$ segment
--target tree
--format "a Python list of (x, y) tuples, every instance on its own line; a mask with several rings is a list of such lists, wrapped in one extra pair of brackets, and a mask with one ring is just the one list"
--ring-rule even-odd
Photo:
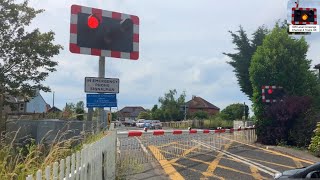
[(244, 115), (244, 108), (245, 110), (245, 115), (246, 119), (248, 119), (249, 111), (249, 107), (246, 105), (239, 103), (235, 103), (237, 104), (232, 104), (228, 106), (224, 109), (221, 111), (220, 115), (222, 119), (227, 120), (237, 120), (242, 119), (242, 118)]
[(163, 114), (162, 110), (158, 108), (158, 105), (154, 105), (152, 109), (151, 110), (151, 118), (157, 120), (164, 120)]
[(0, 2), (0, 49), (0, 129), (1, 132), (3, 129), (2, 111), (4, 94), (8, 94), (14, 96), (31, 97), (35, 95), (34, 89), (37, 88), (46, 92), (50, 91), (49, 87), (42, 84), (42, 83), (48, 76), (50, 72), (56, 71), (57, 62), (50, 59), (54, 56), (58, 54), (62, 46), (53, 44), (54, 38), (54, 32), (50, 31), (51, 32), (42, 33), (37, 29), (27, 32), (25, 28), (30, 25), (32, 19), (45, 10), (36, 10), (33, 8), (28, 6), (28, 1), (26, 0), (19, 4), (14, 2), (14, 0), (4, 0)]
[(114, 121), (118, 120), (118, 114), (116, 112), (112, 112), (112, 121)]
[(76, 119), (79, 120), (84, 120), (84, 112), (85, 114), (84, 107), (84, 103), (83, 101), (79, 101), (79, 103), (78, 101), (75, 107)]
[[(317, 108), (319, 94), (320, 90), (316, 75), (310, 70), (311, 66), (311, 61), (305, 58), (308, 50), (308, 45), (304, 38), (296, 39), (289, 36), (287, 32), (286, 28), (282, 27), (277, 23), (273, 30), (265, 38), (262, 45), (258, 47), (252, 58), (249, 73), (250, 71), (250, 79), (253, 89), (253, 97), (252, 97), (254, 113), (257, 119), (257, 131), (258, 141), (267, 144), (274, 144), (277, 142), (289, 140), (288, 133), (286, 133), (299, 128), (295, 127), (297, 124), (308, 124), (313, 118), (312, 117), (314, 113), (307, 113), (313, 111)], [(286, 92), (286, 99), (277, 106), (277, 103), (267, 104), (262, 102), (261, 87), (264, 85), (273, 85), (282, 86)], [(299, 101), (305, 103), (298, 103), (300, 104), (298, 108), (292, 108), (298, 106), (294, 97), (300, 97)], [(297, 114), (293, 113), (297, 110), (303, 108), (304, 110)], [(312, 102), (307, 101), (308, 98), (312, 99)], [(277, 109), (273, 109), (272, 107), (277, 107)], [(301, 123), (297, 123), (297, 121), (303, 122)], [(281, 116), (276, 114), (282, 114)], [(286, 105), (281, 105), (283, 103)]]
[(63, 110), (63, 117), (67, 119), (69, 119), (73, 117), (74, 115), (75, 110), (75, 106), (74, 103), (66, 103), (66, 104)]
[(177, 94), (177, 92), (174, 88), (173, 90), (169, 90), (169, 92), (167, 93), (165, 93), (164, 97), (160, 97), (159, 99), (159, 103), (161, 104), (160, 108), (162, 112), (163, 118), (163, 119), (168, 120), (179, 120), (183, 119), (183, 114), (184, 113), (180, 112), (180, 107), (185, 104), (185, 99), (186, 95), (184, 91), (178, 98), (176, 98)]
[(149, 112), (145, 112), (143, 111), (139, 113), (138, 118), (139, 119), (150, 119), (151, 117), (150, 113)]
[(264, 38), (268, 32), (268, 31), (265, 26), (261, 26), (253, 33), (253, 37), (252, 40), (249, 39), (246, 32), (245, 32), (241, 26), (240, 25), (240, 29), (236, 32), (239, 34), (234, 33), (231, 31), (229, 31), (232, 37), (232, 41), (236, 46), (236, 50), (238, 50), (238, 52), (234, 53), (224, 53), (222, 54), (229, 56), (232, 60), (227, 64), (230, 64), (234, 69), (241, 91), (243, 92), (251, 99), (253, 95), (252, 85), (251, 84), (249, 76), (249, 69), (252, 57), (258, 46), (262, 44)]

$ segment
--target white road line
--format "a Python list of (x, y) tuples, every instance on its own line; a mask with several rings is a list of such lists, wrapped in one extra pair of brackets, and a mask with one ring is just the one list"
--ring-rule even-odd
[(117, 151), (119, 155), (121, 151), (120, 150), (120, 141), (118, 137), (117, 140)]
[(145, 146), (144, 146), (139, 138), (135, 137), (139, 143), (143, 151), (148, 155), (149, 155), (149, 153)]
[(260, 170), (261, 171), (273, 176), (276, 173), (281, 173), (278, 171), (273, 169), (258, 163), (252, 161), (245, 158), (229, 152), (224, 150), (221, 150), (213, 146), (207, 144), (203, 142), (196, 140), (191, 140), (205, 147), (212, 149), (216, 151), (222, 152), (223, 154), (227, 156), (238, 160), (245, 164), (250, 165), (248, 166), (253, 166)]

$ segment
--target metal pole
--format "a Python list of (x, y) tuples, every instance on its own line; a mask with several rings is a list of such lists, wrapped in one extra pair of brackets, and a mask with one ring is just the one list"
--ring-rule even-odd
[(184, 110), (185, 108), (184, 117), (185, 122), (186, 120), (186, 105), (185, 103), (185, 107)]
[[(97, 77), (101, 78), (104, 78), (105, 76), (105, 57), (101, 56), (99, 58), (99, 76)], [(100, 126), (104, 121), (104, 108), (102, 107), (103, 108), (99, 108), (99, 117), (97, 119), (97, 132), (99, 133), (101, 131), (101, 127)]]
[(246, 127), (245, 120), (246, 122), (246, 105), (244, 101), (244, 127)]

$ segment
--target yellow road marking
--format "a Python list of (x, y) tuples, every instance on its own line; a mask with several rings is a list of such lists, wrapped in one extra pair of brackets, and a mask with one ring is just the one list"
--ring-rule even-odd
[(168, 174), (170, 179), (175, 180), (184, 180), (184, 179), (181, 175), (181, 174), (177, 172), (175, 168), (169, 163), (167, 159), (163, 156), (158, 148), (154, 146), (149, 146), (150, 151), (153, 153), (155, 157), (158, 161), (164, 170), (166, 174)]
[[(203, 172), (192, 168), (186, 167), (188, 166), (181, 165), (177, 163), (172, 163), (173, 165), (184, 168), (184, 169), (188, 169), (195, 172), (200, 173), (201, 173)], [(224, 178), (213, 174), (210, 174), (209, 178), (210, 177), (214, 177), (219, 179), (224, 180)]]
[(181, 157), (170, 160), (170, 163), (174, 163), (182, 157), (183, 157), (187, 155), (195, 150), (201, 146), (202, 145), (198, 145), (196, 146), (195, 146), (191, 148), (186, 150), (182, 153)]
[(267, 149), (266, 149), (256, 146), (248, 144), (238, 141), (223, 137), (221, 138), (230, 139), (228, 140), (232, 141), (242, 144), (259, 149), (264, 151), (269, 152), (273, 154), (289, 158), (293, 160), (294, 160), (307, 163), (310, 164), (314, 164), (315, 162), (310, 161), (294, 157), (284, 154), (282, 154), (282, 153)]
[(252, 174), (241, 171), (228, 167), (221, 165), (217, 165), (217, 167), (231, 171), (243, 174), (250, 176), (252, 176)]
[(252, 175), (254, 179), (259, 180), (263, 179), (263, 178), (260, 174), (258, 170), (255, 166), (250, 166), (250, 168)]
[(159, 146), (156, 147), (161, 148), (175, 144), (179, 144), (176, 142), (172, 142), (170, 143), (169, 143)]
[(296, 160), (292, 159), (294, 162), (296, 166), (296, 167), (301, 168), (299, 167), (304, 167), (301, 162)]
[[(224, 155), (224, 153), (223, 152), (219, 152), (219, 153), (215, 159), (210, 163), (206, 171), (207, 172), (203, 172), (202, 175), (206, 177), (209, 175), (207, 174), (213, 174), (213, 173), (215, 170), (221, 159)], [(226, 150), (230, 147), (232, 143), (230, 141), (230, 143), (224, 146), (224, 150)]]
[(183, 151), (187, 150), (187, 149), (175, 146), (171, 147), (173, 148), (181, 150), (185, 150)]

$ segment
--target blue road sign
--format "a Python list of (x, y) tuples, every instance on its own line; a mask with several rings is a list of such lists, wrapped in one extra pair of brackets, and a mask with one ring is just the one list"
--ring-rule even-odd
[(100, 107), (117, 107), (117, 103), (116, 94), (87, 94), (87, 108)]

